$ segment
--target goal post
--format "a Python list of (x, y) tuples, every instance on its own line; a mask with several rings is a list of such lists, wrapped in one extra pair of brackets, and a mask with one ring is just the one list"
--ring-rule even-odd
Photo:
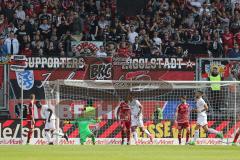
[[(155, 137), (154, 144), (177, 144), (177, 129), (174, 124), (176, 107), (180, 102), (179, 96), (186, 96), (192, 110), (196, 107), (195, 100), (195, 92), (200, 90), (205, 93), (203, 97), (209, 106), (208, 117), (208, 125), (217, 130), (223, 132), (224, 136), (224, 143), (230, 142), (235, 134), (240, 124), (239, 118), (240, 112), (240, 82), (234, 81), (222, 81), (218, 82), (202, 81), (127, 81), (93, 80), (59, 80), (47, 82), (44, 87), (45, 91), (46, 103), (55, 107), (55, 112), (59, 120), (57, 126), (64, 132), (68, 134), (72, 144), (79, 144), (79, 137), (77, 127), (72, 124), (64, 124), (63, 121), (68, 120), (74, 120), (82, 115), (84, 106), (91, 105), (96, 109), (95, 118), (102, 121), (96, 125), (90, 126), (97, 138), (97, 143), (102, 144), (120, 144), (120, 124), (116, 119), (116, 109), (121, 101), (131, 92), (134, 98), (138, 99), (143, 106), (143, 113), (144, 123), (148, 130)], [(214, 135), (205, 133), (200, 129), (200, 135), (199, 144), (220, 144), (220, 141)], [(196, 114), (191, 112), (190, 117), (191, 136), (193, 136), (196, 123)], [(143, 143), (148, 143), (147, 136), (138, 130), (139, 136)], [(155, 116), (156, 111), (162, 112), (163, 117), (161, 118)], [(57, 141), (61, 144), (61, 139)]]

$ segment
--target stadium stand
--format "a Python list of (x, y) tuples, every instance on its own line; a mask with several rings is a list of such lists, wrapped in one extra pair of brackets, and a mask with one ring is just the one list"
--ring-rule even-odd
[[(239, 18), (240, 10), (240, 5), (238, 0), (233, 1), (221, 0), (148, 0), (145, 7), (135, 16), (129, 16), (123, 15), (117, 12), (115, 0), (40, 0), (24, 0), (20, 1), (16, 0), (2, 0), (0, 11), (0, 31), (5, 41), (0, 47), (8, 44), (8, 51), (1, 50), (1, 54), (6, 54), (5, 52), (11, 52), (10, 43), (7, 39), (10, 32), (14, 32), (19, 44), (19, 53), (28, 56), (75, 56), (71, 49), (71, 41), (75, 39), (86, 41), (103, 41), (105, 51), (108, 56), (117, 56), (117, 52), (113, 55), (108, 51), (107, 46), (108, 42), (114, 42), (117, 48), (121, 51), (119, 56), (144, 57), (157, 57), (161, 56), (166, 57), (177, 57), (192, 56), (183, 53), (182, 49), (187, 47), (190, 48), (198, 47), (201, 52), (193, 56), (216, 57), (231, 57), (235, 58), (239, 57), (239, 46), (234, 44), (240, 44), (240, 22)], [(120, 42), (127, 42), (125, 48), (121, 48)]]

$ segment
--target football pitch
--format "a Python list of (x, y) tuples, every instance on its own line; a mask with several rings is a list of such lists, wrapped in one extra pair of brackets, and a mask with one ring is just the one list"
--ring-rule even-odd
[(0, 160), (240, 160), (240, 147), (224, 146), (155, 146), (118, 146), (112, 145), (100, 146), (82, 146), (78, 145), (52, 146), (33, 146), (0, 146)]

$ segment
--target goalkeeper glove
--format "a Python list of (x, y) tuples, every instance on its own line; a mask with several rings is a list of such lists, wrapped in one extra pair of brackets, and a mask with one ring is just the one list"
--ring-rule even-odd
[(70, 121), (64, 121), (64, 124), (70, 124)]

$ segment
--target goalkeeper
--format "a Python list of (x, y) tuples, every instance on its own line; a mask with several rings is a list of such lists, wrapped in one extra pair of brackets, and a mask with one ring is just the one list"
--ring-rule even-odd
[(79, 117), (74, 121), (67, 121), (64, 123), (73, 124), (74, 124), (78, 126), (80, 141), (80, 142), (83, 146), (85, 142), (86, 142), (87, 138), (91, 138), (93, 146), (94, 144), (95, 146), (96, 139), (95, 141), (95, 136), (92, 132), (89, 127), (90, 124), (95, 124), (100, 122), (99, 120), (95, 120), (96, 110), (95, 108), (90, 105), (86, 105), (88, 106), (85, 106), (83, 112), (80, 117)]

